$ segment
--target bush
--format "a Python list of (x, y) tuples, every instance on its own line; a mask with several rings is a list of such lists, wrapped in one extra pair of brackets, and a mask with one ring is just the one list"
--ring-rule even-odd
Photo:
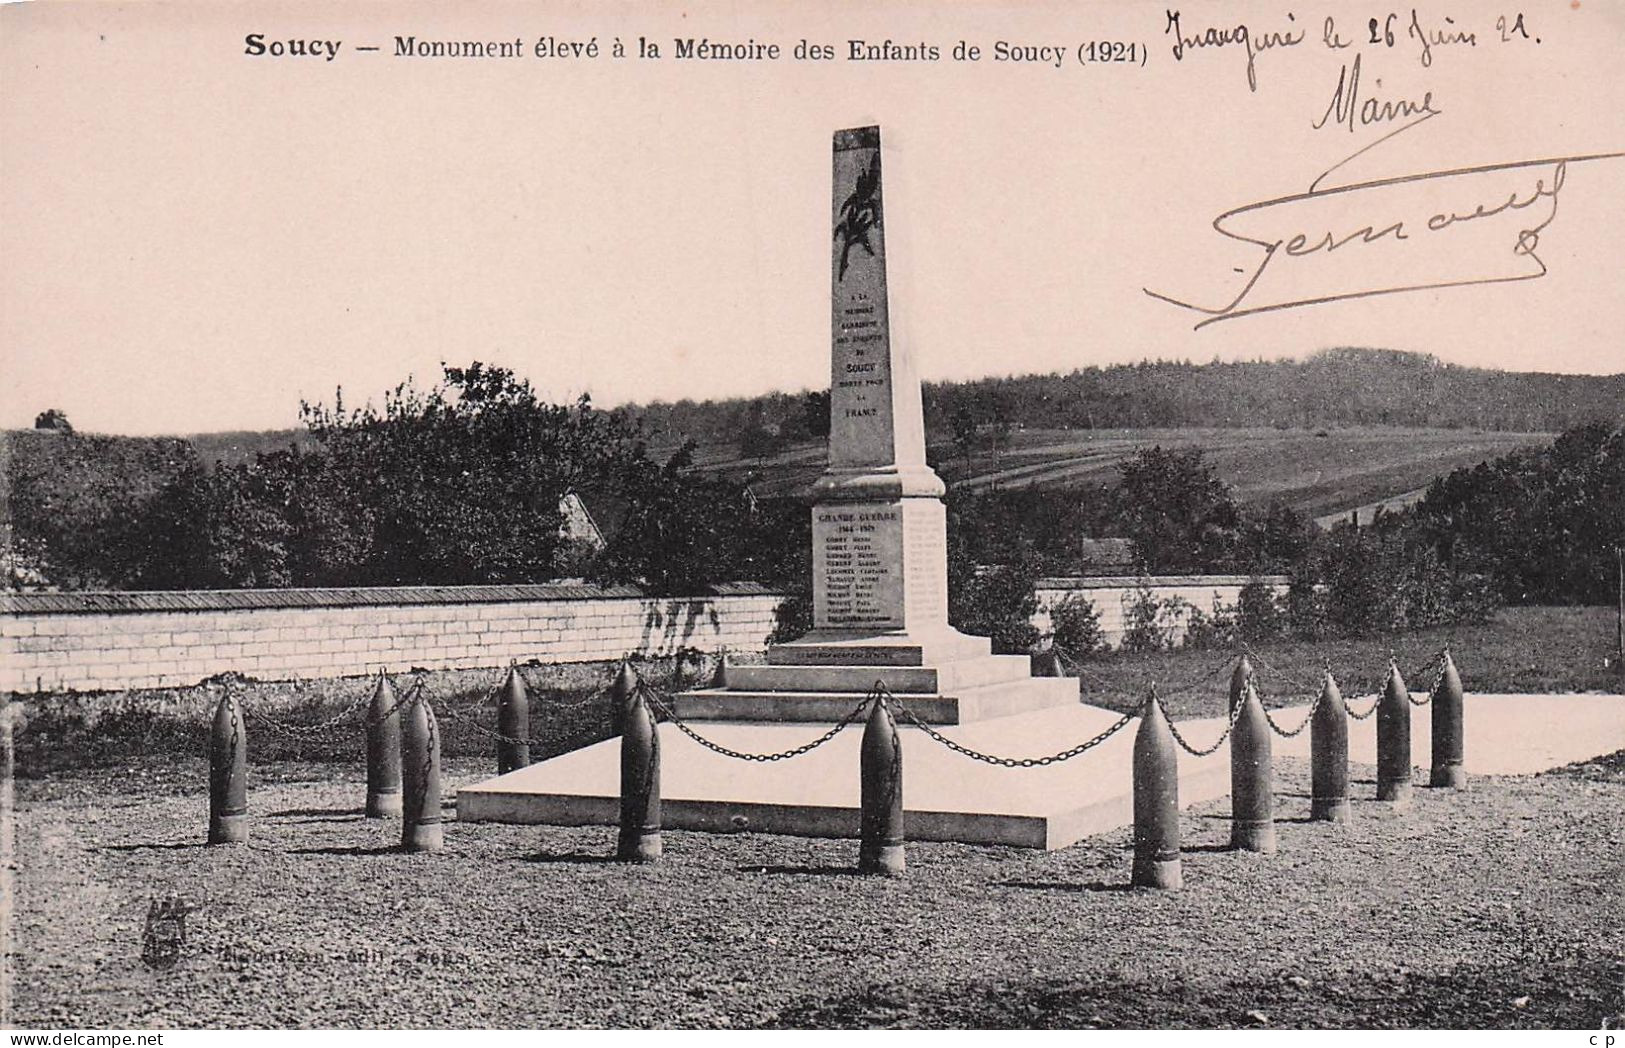
[(1052, 639), (1056, 648), (1064, 654), (1076, 658), (1087, 658), (1106, 650), (1107, 646), (1097, 610), (1092, 602), (1081, 594), (1076, 592), (1067, 595), (1051, 609)]
[(1234, 647), (1237, 635), (1236, 605), (1225, 605), (1215, 596), (1212, 611), (1207, 611), (1183, 601), (1185, 629), (1181, 647), (1192, 650), (1216, 650)]
[(1357, 635), (1486, 620), (1497, 606), (1493, 591), (1481, 576), (1452, 570), (1443, 564), (1435, 549), (1399, 525), (1358, 531), (1344, 529), (1334, 533), (1315, 566), (1323, 584), (1326, 627), (1341, 633)]
[(1008, 654), (1030, 653), (1038, 644), (1039, 632), (1031, 620), (1038, 606), (1035, 590), (1036, 574), (1028, 560), (1015, 564), (984, 566), (970, 572), (950, 588), (950, 619), (957, 628), (967, 633), (991, 637), (994, 652)]
[(1286, 614), (1278, 600), (1273, 586), (1258, 579), (1248, 581), (1239, 592), (1235, 613), (1235, 628), (1237, 636), (1243, 640), (1254, 641), (1272, 639), (1282, 635), (1286, 625)]
[(1324, 589), (1318, 585), (1312, 572), (1301, 570), (1292, 575), (1286, 597), (1285, 608), (1286, 628), (1294, 637), (1307, 640), (1323, 639), (1329, 633), (1325, 594)]
[(1125, 627), (1120, 646), (1124, 652), (1156, 652), (1171, 648), (1178, 605), (1183, 603), (1159, 598), (1143, 581), (1132, 594), (1126, 594), (1122, 597)]
[(780, 644), (799, 639), (812, 629), (813, 621), (812, 601), (807, 595), (798, 593), (789, 596), (779, 604), (775, 611), (775, 625), (767, 640), (768, 644)]

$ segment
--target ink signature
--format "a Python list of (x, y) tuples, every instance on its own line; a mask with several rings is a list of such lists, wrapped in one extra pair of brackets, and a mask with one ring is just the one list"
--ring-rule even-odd
[(1548, 273), (1539, 253), (1540, 235), (1556, 217), (1558, 200), (1571, 165), (1625, 157), (1625, 152), (1577, 154), (1423, 172), (1320, 188), (1332, 173), (1367, 151), (1439, 114), (1429, 111), (1347, 157), (1315, 179), (1306, 192), (1245, 204), (1216, 216), (1211, 226), (1223, 236), (1263, 250), (1239, 293), (1221, 306), (1205, 307), (1144, 287), (1148, 296), (1206, 316), (1194, 328), (1258, 314), (1388, 294), (1539, 279)]

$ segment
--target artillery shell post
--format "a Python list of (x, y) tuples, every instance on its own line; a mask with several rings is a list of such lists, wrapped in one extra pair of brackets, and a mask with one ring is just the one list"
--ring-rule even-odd
[(1178, 795), (1178, 757), (1173, 737), (1159, 703), (1153, 697), (1149, 700), (1135, 739), (1133, 757), (1134, 852), (1131, 881), (1136, 886), (1178, 890), (1183, 887)]

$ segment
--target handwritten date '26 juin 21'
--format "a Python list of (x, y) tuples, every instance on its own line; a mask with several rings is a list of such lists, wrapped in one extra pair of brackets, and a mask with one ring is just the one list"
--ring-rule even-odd
[[(1438, 169), (1338, 184), (1331, 177), (1351, 161), (1444, 113), (1430, 90), (1408, 97), (1379, 96), (1363, 81), (1363, 55), (1356, 53), (1341, 63), (1335, 84), (1309, 125), (1315, 133), (1379, 135), (1315, 178), (1304, 192), (1246, 203), (1221, 213), (1210, 223), (1216, 232), (1257, 252), (1249, 266), (1233, 268), (1243, 279), (1241, 289), (1216, 305), (1201, 305), (1148, 288), (1142, 289), (1151, 297), (1202, 315), (1195, 328), (1262, 313), (1394, 293), (1538, 279), (1548, 273), (1539, 253), (1541, 234), (1557, 217), (1559, 196), (1574, 165), (1625, 157), (1625, 151), (1580, 153)], [(1479, 47), (1484, 35), (1447, 19), (1430, 25), (1414, 10), (1370, 19), (1361, 36), (1347, 35), (1328, 17), (1317, 42), (1334, 51), (1360, 47), (1379, 53), (1409, 45), (1421, 66), (1430, 67), (1441, 47)], [(1177, 62), (1208, 48), (1244, 52), (1249, 90), (1257, 91), (1259, 57), (1270, 51), (1302, 45), (1309, 35), (1288, 14), (1289, 28), (1260, 32), (1245, 26), (1189, 29), (1178, 11), (1169, 10), (1166, 29)], [(1490, 43), (1536, 42), (1521, 14), (1497, 19)]]

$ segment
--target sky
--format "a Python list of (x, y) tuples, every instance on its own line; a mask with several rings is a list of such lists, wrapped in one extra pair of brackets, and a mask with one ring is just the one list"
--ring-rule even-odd
[[(47, 406), (64, 410), (80, 430), (140, 434), (298, 426), (299, 400), (356, 402), (475, 359), (511, 367), (554, 400), (589, 392), (600, 405), (825, 387), (829, 378), (830, 133), (845, 126), (881, 125), (894, 335), (927, 380), (1041, 372), (1154, 358), (1198, 360), (1298, 356), (1335, 344), (1430, 352), (1448, 362), (1519, 370), (1624, 372), (1625, 159), (1569, 162), (1554, 193), (1554, 166), (1500, 169), (1509, 162), (1625, 151), (1624, 8), (1589, 1), (1527, 4), (1522, 39), (1474, 9), (1475, 43), (1435, 47), (1426, 66), (1400, 24), (1396, 46), (1367, 44), (1366, 5), (1190, 4), (1180, 36), (1247, 23), (1253, 40), (1301, 31), (1303, 43), (1256, 52), (1250, 85), (1246, 47), (1188, 45), (1176, 60), (1163, 0), (1153, 4), (874, 4), (506, 5), (32, 4), (0, 8), (0, 424), (25, 427)], [(1498, 169), (1414, 187), (1383, 187), (1236, 216), (1228, 228), (1269, 241), (1323, 220), (1296, 210), (1335, 207), (1343, 231), (1404, 216), (1415, 236), (1299, 259), (1277, 254), (1246, 306), (1436, 281), (1467, 286), (1352, 298), (1213, 322), (1145, 292), (1216, 308), (1242, 291), (1262, 251), (1212, 228), (1229, 209), (1307, 191), (1317, 176), (1358, 152), (1325, 186), (1482, 165)], [(1358, 55), (1363, 99), (1409, 100), (1437, 114), (1379, 143), (1401, 120), (1344, 123), (1335, 91)], [(395, 36), (442, 40), (524, 39), (525, 59), (397, 58)], [(663, 58), (535, 59), (530, 49), (547, 35), (579, 42), (656, 41)], [(778, 62), (675, 60), (672, 41), (685, 38), (779, 43)], [(844, 58), (850, 40), (935, 44), (939, 61), (852, 62)], [(248, 37), (341, 40), (335, 60), (245, 54)], [(1532, 205), (1426, 236), (1426, 215), (1523, 197)], [(1078, 64), (1078, 46), (1092, 40), (1134, 43), (1146, 63)], [(1536, 265), (1512, 250), (1518, 233), (1551, 213), (1539, 232), (1540, 279), (1490, 283)], [(1062, 63), (993, 61), (997, 42), (1063, 49)], [(791, 61), (800, 39), (833, 45), (836, 61)], [(958, 40), (982, 47), (980, 62), (953, 61)], [(1350, 47), (1326, 46), (1326, 18)]]

